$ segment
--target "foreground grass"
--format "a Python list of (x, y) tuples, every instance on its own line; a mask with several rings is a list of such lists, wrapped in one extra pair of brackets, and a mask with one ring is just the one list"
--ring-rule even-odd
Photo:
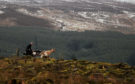
[(132, 67), (126, 64), (121, 63), (115, 64), (106, 63), (96, 62), (83, 61), (75, 60), (57, 60), (52, 58), (43, 60), (44, 59), (36, 58), (31, 58), (25, 57), (21, 58), (17, 57), (13, 57), (11, 58), (5, 58), (0, 60), (0, 84), (135, 84), (135, 67)]

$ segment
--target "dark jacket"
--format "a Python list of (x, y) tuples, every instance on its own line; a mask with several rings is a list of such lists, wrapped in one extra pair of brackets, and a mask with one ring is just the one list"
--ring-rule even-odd
[(32, 48), (32, 45), (30, 43), (28, 46), (27, 44), (26, 50), (32, 50), (31, 46)]
[(27, 44), (26, 51), (26, 55), (32, 55), (32, 47), (31, 49), (32, 45), (30, 43), (28, 46)]

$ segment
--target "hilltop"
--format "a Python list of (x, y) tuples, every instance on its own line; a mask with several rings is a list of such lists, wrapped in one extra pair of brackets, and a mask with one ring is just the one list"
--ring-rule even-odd
[(53, 58), (48, 59), (44, 60), (39, 58), (33, 58), (26, 56), (24, 57), (17, 57), (5, 58), (0, 60), (0, 84), (134, 84), (135, 82), (135, 67), (130, 66), (126, 64), (121, 63), (113, 64), (101, 62), (94, 62), (79, 60), (73, 59), (75, 60), (57, 60)]

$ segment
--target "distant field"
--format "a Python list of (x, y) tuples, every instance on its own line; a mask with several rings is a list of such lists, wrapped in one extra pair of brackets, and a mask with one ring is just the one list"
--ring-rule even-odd
[(94, 31), (78, 32), (66, 32), (56, 31), (48, 29), (43, 28), (31, 27), (0, 27), (0, 56), (8, 56), (15, 55), (16, 50), (18, 47), (21, 51), (21, 55), (25, 49), (26, 45), (30, 43), (29, 42), (33, 41), (34, 42), (33, 49), (36, 49), (36, 47), (39, 49), (44, 50), (45, 48), (45, 50), (53, 48), (56, 48), (56, 52), (51, 56), (59, 59), (77, 59), (95, 61), (102, 61), (115, 63), (116, 62), (127, 62), (131, 64), (134, 64), (135, 44), (135, 35), (125, 35), (121, 33), (115, 32), (99, 32)]

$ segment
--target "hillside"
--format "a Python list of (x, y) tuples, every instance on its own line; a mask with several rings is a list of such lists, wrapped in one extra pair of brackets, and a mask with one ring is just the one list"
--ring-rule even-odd
[(10, 5), (6, 8), (1, 8), (2, 7), (4, 6), (1, 6), (0, 8), (0, 26), (10, 26), (8, 27), (12, 26), (10, 27), (15, 26), (28, 26), (43, 27), (54, 28), (54, 26), (50, 23), (52, 22), (46, 19), (43, 19), (35, 17), (21, 13), (18, 12), (14, 9), (21, 7), (21, 6), (14, 5)]
[(32, 41), (34, 42), (32, 49), (35, 50), (38, 48), (40, 50), (47, 50), (55, 47), (56, 51), (52, 56), (55, 55), (54, 57), (57, 59), (61, 58), (66, 59), (71, 59), (73, 58), (86, 60), (93, 61), (98, 61), (115, 63), (120, 62), (125, 62), (130, 64), (135, 65), (134, 61), (134, 57), (135, 53), (134, 54), (135, 48), (135, 35), (125, 35), (121, 33), (115, 32), (109, 32), (111, 31), (105, 32), (94, 31), (78, 32), (67, 32), (55, 31), (48, 29), (37, 27), (0, 27), (0, 56), (13, 56), (15, 53), (17, 48), (21, 49), (20, 50), (20, 54), (22, 57), (22, 54), (25, 50), (26, 46)]
[(53, 58), (44, 60), (39, 58), (29, 58), (27, 56), (22, 58), (17, 57), (5, 58), (0, 60), (0, 84), (134, 84), (135, 82), (135, 78), (134, 80), (135, 74), (135, 67), (132, 67), (126, 64), (121, 63), (115, 64), (106, 63), (100, 62), (96, 62), (73, 60), (56, 60)]
[(53, 29), (57, 29), (61, 31), (78, 31), (80, 32), (88, 30), (99, 31), (116, 31), (121, 32), (127, 34), (135, 34), (135, 4), (130, 3), (118, 2), (115, 0), (71, 0), (73, 1), (65, 0), (38, 0), (40, 1), (32, 0), (25, 0), (21, 1), (21, 0), (16, 1), (16, 0), (11, 1), (7, 0), (3, 1), (0, 0), (0, 26), (31, 26), (48, 28)]

